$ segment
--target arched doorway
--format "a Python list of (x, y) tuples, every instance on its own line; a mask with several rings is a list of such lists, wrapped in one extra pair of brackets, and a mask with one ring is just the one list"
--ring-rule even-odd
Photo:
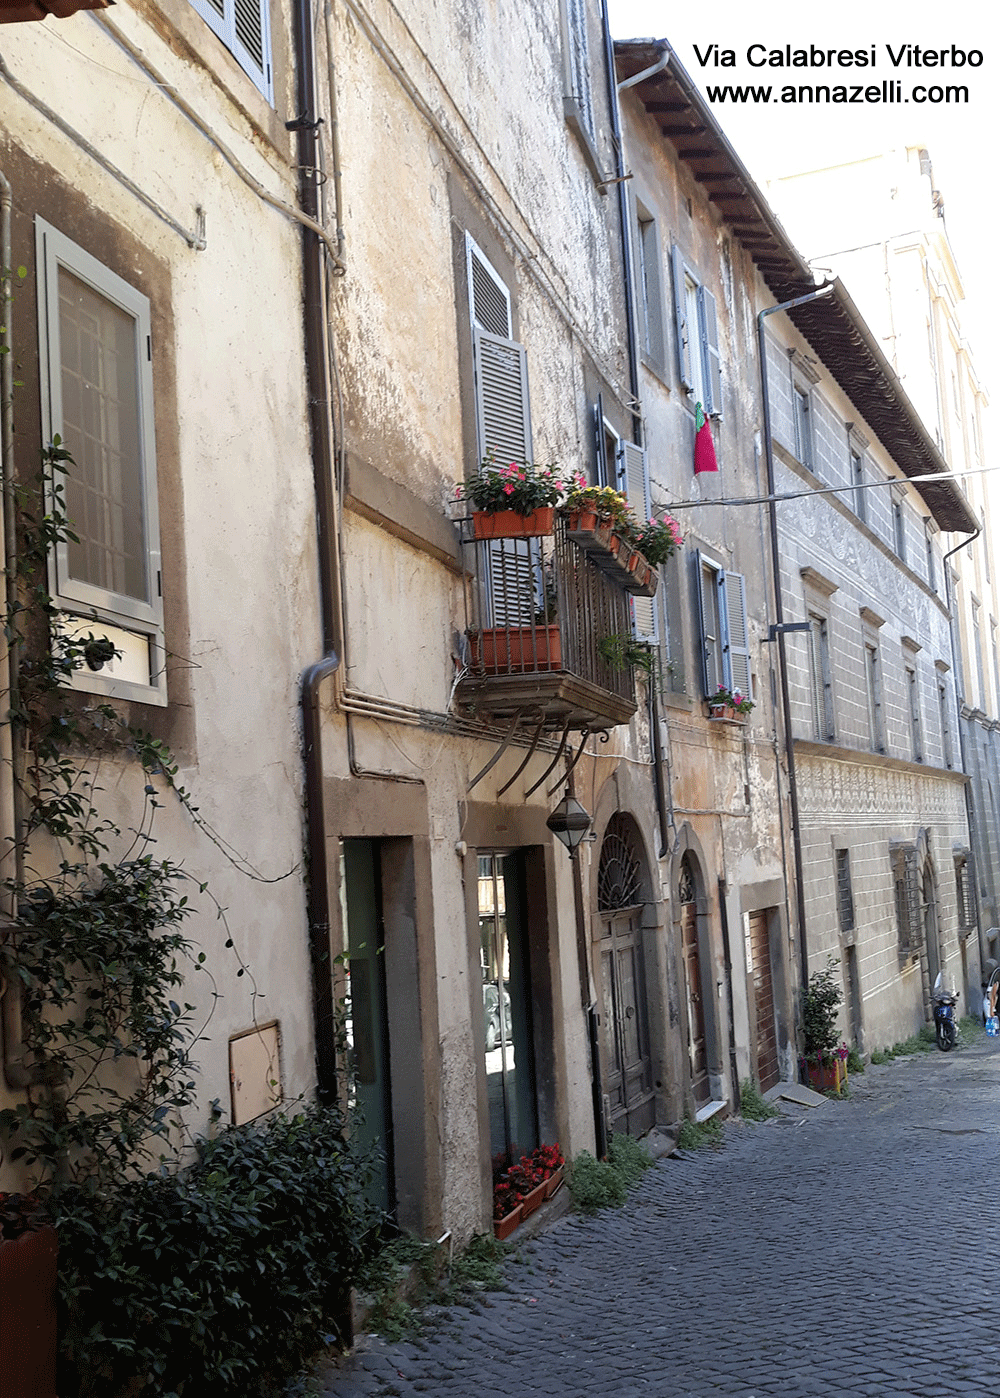
[(686, 852), (682, 857), (678, 882), (678, 900), (680, 907), (681, 943), (687, 1004), (687, 1032), (689, 1067), (692, 1094), (697, 1108), (706, 1105), (712, 1097), (709, 1076), (703, 981), (699, 943), (696, 884), (691, 856)]
[(598, 958), (604, 1044), (604, 1090), (610, 1105), (610, 1125), (613, 1130), (641, 1136), (656, 1123), (646, 995), (642, 916), (646, 900), (643, 857), (633, 822), (619, 811), (610, 820), (605, 833), (598, 866)]

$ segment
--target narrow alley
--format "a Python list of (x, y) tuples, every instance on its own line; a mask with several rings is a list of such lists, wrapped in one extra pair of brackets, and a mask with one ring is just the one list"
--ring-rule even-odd
[(394, 1345), (365, 1336), (350, 1359), (323, 1380), (325, 1398), (428, 1394), (443, 1398), (567, 1398), (608, 1393), (617, 1398), (820, 1398), (926, 1398), (995, 1393), (999, 1339), (996, 1273), (998, 1143), (1000, 1139), (1000, 1044), (984, 1038), (958, 1052), (900, 1059), (852, 1078), (850, 1099), (764, 1123), (726, 1123), (723, 1147), (659, 1162), (622, 1209), (591, 1218), (569, 1215), (505, 1262), (506, 1292), (488, 1294), (477, 1307), (433, 1310), (417, 1338)]

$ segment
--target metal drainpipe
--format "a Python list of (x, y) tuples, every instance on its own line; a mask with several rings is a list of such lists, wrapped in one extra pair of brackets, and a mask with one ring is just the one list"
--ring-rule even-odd
[[(780, 627), (784, 621), (780, 567), (780, 551), (776, 512), (774, 463), (766, 351), (765, 318), (777, 312), (784, 312), (828, 294), (833, 290), (833, 283), (827, 283), (810, 293), (762, 310), (757, 316), (759, 362), (760, 366), (765, 454), (767, 473), (767, 493), (771, 498), (768, 503), (776, 624)], [(808, 957), (802, 851), (799, 818), (799, 809), (788, 683), (785, 633), (779, 629), (777, 636), (779, 655), (779, 673), (789, 790), (789, 798), (796, 886), (796, 909), (798, 928), (801, 989), (805, 989), (808, 983)]]
[[(969, 779), (963, 784), (970, 839), (970, 876), (972, 885), (976, 916), (977, 940), (981, 970), (985, 960), (985, 946), (980, 911), (976, 848), (977, 840), (977, 829), (972, 791), (972, 778), (969, 767), (964, 728), (960, 708), (956, 702), (960, 756), (963, 771)], [(959, 659), (956, 636), (958, 617), (952, 614), (953, 605), (948, 561), (951, 556), (974, 541), (983, 532), (980, 528), (943, 555), (942, 564), (945, 578), (946, 602), (950, 623), (949, 630), (957, 701), (957, 688)]]
[[(317, 1092), (322, 1101), (334, 1100), (337, 1090), (335, 1012), (330, 935), (331, 920), (323, 795), (322, 726), (318, 691), (323, 681), (339, 668), (342, 646), (338, 628), (339, 580), (334, 562), (332, 538), (335, 517), (333, 444), (331, 427), (324, 289), (324, 247), (316, 232), (303, 226), (302, 251), (305, 354), (315, 502), (324, 656), (305, 670), (300, 679), (306, 807), (307, 878), (306, 887), (316, 1046)], [(311, 219), (318, 220), (318, 152), (312, 6), (309, 0), (296, 0), (294, 12), (294, 40), (297, 75), (297, 119), (288, 126), (296, 131), (301, 208)]]
[[(606, 1), (602, 5), (608, 87), (608, 100), (615, 151), (615, 174), (617, 178), (629, 365), (630, 391), (635, 405), (639, 404), (639, 378), (637, 336), (632, 295), (633, 277), (628, 196), (624, 178), (626, 174), (618, 104), (618, 92), (662, 71), (668, 66), (672, 54), (666, 48), (657, 63), (619, 85), (615, 84), (614, 55)], [(660, 838), (659, 860), (665, 858), (669, 848), (667, 801), (662, 774), (662, 751), (659, 729), (659, 712), (652, 684), (649, 693), (649, 709), (653, 786)], [(642, 445), (642, 416), (632, 407), (633, 437), (637, 444)]]

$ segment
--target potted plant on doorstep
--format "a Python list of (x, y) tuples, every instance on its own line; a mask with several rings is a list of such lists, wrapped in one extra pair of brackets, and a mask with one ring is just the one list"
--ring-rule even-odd
[(514, 461), (500, 467), (490, 452), (470, 479), (456, 487), (456, 500), (471, 504), (474, 538), (479, 539), (533, 537), (552, 534), (555, 508), (565, 493), (565, 486), (554, 464), (543, 465)]
[(841, 1042), (837, 1013), (844, 996), (835, 971), (840, 961), (830, 957), (825, 970), (813, 973), (803, 994), (804, 1055), (800, 1060), (800, 1068), (808, 1078), (809, 1085), (818, 1091), (835, 1090), (838, 1094), (847, 1081), (847, 1046)]
[(494, 1189), (494, 1235), (501, 1240), (507, 1239), (517, 1226), (557, 1191), (563, 1180), (564, 1158), (558, 1143), (551, 1145), (543, 1145), (524, 1155), (515, 1163), (495, 1176)]
[(720, 684), (714, 694), (708, 701), (711, 719), (743, 723), (755, 706), (754, 702), (742, 694), (739, 690), (732, 691)]

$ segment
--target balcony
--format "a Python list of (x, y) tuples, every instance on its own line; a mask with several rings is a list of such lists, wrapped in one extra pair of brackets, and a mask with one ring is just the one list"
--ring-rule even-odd
[(544, 729), (607, 729), (627, 722), (637, 709), (632, 666), (604, 658), (599, 643), (610, 637), (632, 637), (632, 625), (627, 575), (608, 567), (605, 553), (569, 537), (566, 518), (556, 515), (552, 534), (528, 538), (473, 539), (469, 521), (462, 521), (463, 551), (469, 584), (466, 590), (466, 628), (469, 645), (468, 669), (456, 688), (456, 701), (470, 713), (492, 723), (512, 722), (520, 715), (526, 724), (542, 722)]

